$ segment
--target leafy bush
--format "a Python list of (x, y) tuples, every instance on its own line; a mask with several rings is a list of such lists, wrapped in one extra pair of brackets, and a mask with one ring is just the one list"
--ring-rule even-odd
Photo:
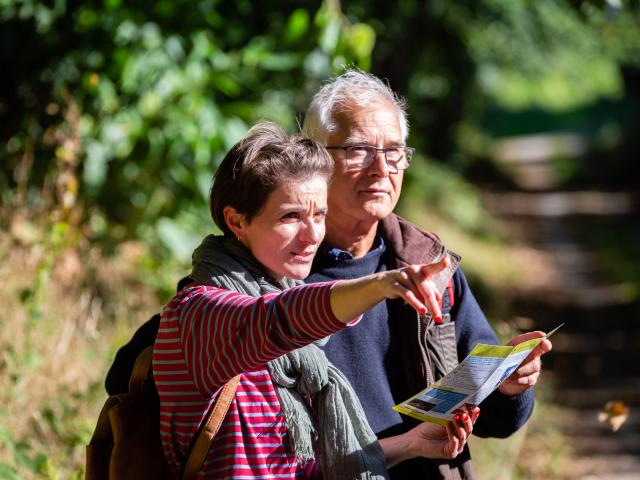
[[(53, 8), (34, 1), (3, 1), (3, 62), (18, 65), (3, 103), (11, 126), (1, 132), (7, 141), (0, 154), (4, 203), (46, 210), (53, 204), (61, 206), (66, 219), (75, 215), (76, 223), (86, 223), (89, 238), (118, 241), (127, 238), (141, 238), (153, 245), (159, 240), (184, 260), (199, 237), (212, 226), (205, 206), (212, 174), (225, 153), (257, 119), (272, 119), (292, 131), (296, 126), (296, 113), (304, 107), (308, 88), (316, 89), (320, 81), (347, 63), (368, 67), (375, 37), (369, 26), (348, 21), (333, 2), (303, 6), (199, 1), (122, 2), (113, 0), (104, 2), (56, 2)], [(30, 51), (29, 60), (19, 55), (18, 51)]]

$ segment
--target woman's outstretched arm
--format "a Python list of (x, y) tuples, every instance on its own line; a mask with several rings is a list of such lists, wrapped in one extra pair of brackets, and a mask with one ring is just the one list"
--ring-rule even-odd
[(332, 288), (330, 301), (332, 310), (336, 318), (343, 323), (347, 323), (371, 308), (381, 300), (395, 298), (402, 298), (420, 313), (430, 312), (437, 323), (441, 315), (439, 304), (441, 295), (431, 279), (448, 265), (449, 261), (448, 257), (444, 257), (441, 261), (428, 265), (413, 265), (399, 269), (374, 274), (351, 280), (342, 280), (335, 283)]

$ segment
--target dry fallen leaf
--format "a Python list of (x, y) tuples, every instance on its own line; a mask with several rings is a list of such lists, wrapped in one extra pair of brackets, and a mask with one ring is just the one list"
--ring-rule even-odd
[(629, 409), (627, 405), (620, 401), (608, 401), (598, 414), (598, 419), (601, 423), (605, 423), (615, 432), (624, 424), (628, 417)]

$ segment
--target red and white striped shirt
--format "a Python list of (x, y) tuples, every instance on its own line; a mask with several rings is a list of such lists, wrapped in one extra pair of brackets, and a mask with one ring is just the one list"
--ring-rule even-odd
[(237, 392), (204, 464), (197, 478), (271, 479), (312, 478), (314, 470), (314, 462), (303, 462), (296, 458), (290, 446), (286, 424), (275, 389), (265, 365), (271, 360), (346, 327), (334, 317), (330, 307), (330, 291), (333, 281), (296, 287), (282, 292), (275, 292), (256, 298), (209, 286), (187, 288), (178, 293), (164, 308), (153, 355), (153, 372), (160, 398), (160, 433), (165, 455), (175, 474), (181, 470), (186, 449), (222, 386), (235, 375), (241, 374)]

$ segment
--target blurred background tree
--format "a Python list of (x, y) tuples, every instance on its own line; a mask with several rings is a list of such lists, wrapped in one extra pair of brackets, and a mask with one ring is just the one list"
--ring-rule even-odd
[[(479, 188), (548, 190), (592, 183), (608, 188), (636, 188), (640, 178), (634, 143), (640, 132), (640, 8), (637, 0), (458, 0), (257, 1), (244, 0), (72, 1), (0, 0), (0, 159), (0, 258), (11, 272), (22, 268), (22, 279), (8, 273), (2, 289), (15, 300), (14, 330), (26, 331), (24, 338), (5, 334), (0, 341), (5, 356), (0, 368), (11, 381), (0, 400), (11, 406), (5, 418), (29, 405), (24, 389), (57, 376), (41, 367), (57, 357), (77, 363), (70, 338), (86, 339), (78, 348), (100, 369), (61, 383), (74, 394), (63, 401), (59, 384), (50, 398), (33, 408), (39, 414), (8, 431), (0, 424), (1, 449), (0, 476), (24, 478), (15, 461), (34, 475), (81, 475), (81, 452), (103, 394), (101, 385), (104, 369), (117, 345), (170, 295), (179, 276), (187, 270), (192, 249), (212, 227), (206, 201), (213, 172), (227, 150), (259, 119), (274, 120), (293, 133), (310, 99), (326, 79), (353, 65), (384, 78), (408, 100), (412, 144), (418, 148), (417, 159), (407, 175), (401, 212), (451, 239), (457, 248), (474, 252), (464, 264), (482, 298), (491, 300), (490, 288), (513, 283), (515, 264), (498, 241), (499, 229), (479, 198)], [(542, 135), (552, 144), (554, 181), (530, 187), (519, 185), (499, 159), (505, 150), (501, 140)], [(607, 244), (607, 255), (624, 278), (637, 278), (637, 272)], [(27, 443), (30, 422), (47, 420), (40, 446)], [(64, 334), (52, 347), (28, 336), (36, 336)], [(63, 454), (51, 446), (57, 442), (67, 446)], [(55, 305), (64, 297), (76, 306)], [(38, 371), (31, 384), (20, 380)], [(44, 310), (49, 330), (42, 332)], [(58, 459), (74, 458), (67, 466)]]
[[(640, 39), (638, 32), (640, 11), (637, 2), (607, 1), (568, 1), (545, 0), (535, 2), (502, 0), (448, 2), (444, 0), (434, 0), (427, 2), (347, 2), (344, 10), (375, 28), (376, 42), (372, 60), (372, 72), (388, 79), (393, 87), (408, 98), (413, 143), (429, 158), (445, 163), (449, 170), (475, 181), (508, 182), (491, 162), (493, 141), (499, 137), (555, 132), (578, 132), (583, 137), (593, 158), (571, 158), (565, 166), (564, 182), (588, 176), (591, 181), (628, 185), (640, 179), (637, 163), (632, 160), (633, 145), (640, 123), (639, 93)], [(451, 186), (437, 175), (429, 184), (429, 175), (419, 175), (416, 168), (410, 172), (410, 179), (420, 177), (422, 193), (430, 203), (449, 213), (451, 220), (473, 230), (482, 230), (483, 214), (469, 202), (459, 202), (446, 191)], [(423, 161), (418, 167), (428, 167)]]
[(258, 118), (274, 120), (290, 131), (296, 130), (296, 113), (303, 109), (309, 93), (341, 65), (348, 63), (368, 69), (375, 36), (369, 25), (349, 21), (334, 3), (304, 5), (299, 2), (233, 2), (199, 1), (123, 2), (113, 0), (102, 2), (57, 2), (54, 7), (31, 1), (2, 2), (2, 62), (9, 67), (2, 81), (2, 203), (46, 211), (57, 205), (93, 239), (116, 242), (129, 238), (143, 239), (153, 246), (159, 238), (180, 260), (186, 260), (199, 236), (211, 228), (206, 201), (213, 171), (224, 154)]
[[(638, 9), (635, 2), (610, 1), (536, 2), (498, 0), (449, 2), (443, 0), (387, 2), (352, 1), (342, 6), (335, 0), (319, 2), (179, 1), (139, 2), (46, 2), (6, 0), (2, 2), (1, 60), (8, 68), (0, 83), (2, 203), (46, 211), (56, 204), (84, 225), (90, 238), (116, 242), (125, 238), (146, 239), (152, 246), (159, 240), (181, 259), (187, 259), (193, 245), (209, 225), (205, 202), (213, 170), (227, 149), (259, 118), (274, 120), (292, 132), (311, 95), (323, 80), (352, 64), (388, 79), (393, 88), (408, 98), (414, 143), (425, 158), (445, 163), (447, 168), (422, 190), (433, 206), (451, 205), (447, 182), (440, 177), (452, 173), (487, 176), (492, 137), (555, 130), (585, 131), (599, 148), (617, 148), (638, 129)], [(465, 228), (482, 230), (482, 211), (469, 200), (448, 214)], [(622, 170), (636, 165), (627, 154), (612, 177), (619, 179)], [(576, 175), (587, 173), (574, 164), (570, 171)], [(409, 178), (428, 179), (431, 175), (411, 174)]]

